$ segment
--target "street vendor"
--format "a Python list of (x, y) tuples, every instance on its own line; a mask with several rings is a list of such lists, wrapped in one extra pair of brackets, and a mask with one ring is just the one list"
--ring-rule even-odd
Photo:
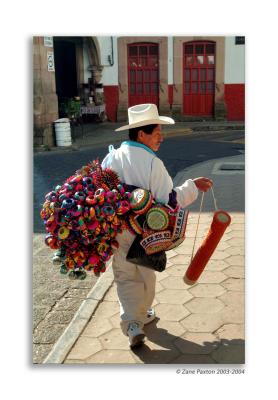
[[(123, 142), (119, 148), (109, 147), (109, 152), (102, 162), (102, 168), (111, 168), (118, 174), (121, 181), (128, 185), (149, 190), (157, 202), (164, 204), (175, 205), (186, 207), (196, 200), (198, 196), (198, 190), (205, 192), (212, 186), (212, 181), (204, 177), (186, 180), (182, 185), (174, 188), (172, 180), (163, 163), (156, 154), (163, 140), (161, 125), (175, 124), (174, 119), (159, 115), (155, 104), (141, 104), (128, 108), (128, 115), (129, 124), (116, 129), (116, 131), (129, 130), (129, 140)], [(120, 247), (115, 250), (112, 265), (120, 306), (121, 327), (124, 334), (128, 336), (131, 348), (142, 345), (145, 335), (144, 326), (154, 320), (156, 316), (152, 305), (155, 294), (156, 275), (154, 271), (148, 268), (128, 262), (126, 256), (134, 240), (134, 235), (128, 230), (124, 230), (116, 236)]]

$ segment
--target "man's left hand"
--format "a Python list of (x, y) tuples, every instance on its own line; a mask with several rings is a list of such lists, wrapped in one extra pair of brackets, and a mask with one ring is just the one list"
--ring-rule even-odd
[(193, 180), (196, 186), (199, 190), (203, 192), (207, 192), (213, 185), (213, 181), (207, 178), (204, 177), (194, 178)]

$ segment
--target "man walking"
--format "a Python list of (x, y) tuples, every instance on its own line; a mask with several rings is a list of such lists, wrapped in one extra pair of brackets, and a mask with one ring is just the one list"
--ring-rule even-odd
[[(115, 131), (129, 130), (129, 140), (122, 143), (119, 149), (115, 149), (110, 145), (108, 154), (101, 163), (103, 168), (111, 168), (119, 175), (119, 179), (126, 184), (149, 190), (157, 202), (164, 204), (170, 204), (174, 202), (182, 207), (186, 207), (197, 199), (198, 190), (207, 191), (212, 185), (212, 181), (204, 177), (189, 179), (180, 186), (174, 188), (172, 180), (163, 163), (155, 154), (163, 140), (161, 132), (161, 125), (174, 124), (174, 119), (167, 117), (159, 116), (156, 104), (141, 104), (128, 108), (129, 124), (119, 128)], [(134, 265), (126, 260), (127, 253), (135, 238), (127, 229), (116, 236), (120, 247), (115, 250), (112, 265), (120, 306), (121, 327), (124, 334), (128, 336), (131, 348), (141, 344), (145, 336), (143, 328), (148, 323), (152, 322), (155, 318), (155, 313), (151, 307), (154, 299), (156, 278), (154, 271), (139, 265)]]

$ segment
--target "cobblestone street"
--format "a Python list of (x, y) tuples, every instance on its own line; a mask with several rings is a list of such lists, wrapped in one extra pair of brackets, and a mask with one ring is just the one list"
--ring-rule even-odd
[(34, 234), (33, 247), (34, 251), (33, 256), (33, 363), (42, 363), (45, 358), (72, 319), (74, 315), (92, 287), (98, 279), (89, 275), (84, 281), (76, 280), (72, 281), (67, 276), (60, 274), (59, 267), (52, 264), (52, 259), (53, 251), (46, 247), (44, 240), (45, 234)]

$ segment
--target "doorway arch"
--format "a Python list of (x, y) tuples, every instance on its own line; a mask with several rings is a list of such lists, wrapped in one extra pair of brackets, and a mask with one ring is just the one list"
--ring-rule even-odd
[[(88, 73), (94, 80), (94, 71), (101, 69), (100, 62), (100, 50), (97, 38), (93, 37), (67, 36), (53, 36), (54, 49), (55, 69), (56, 93), (58, 98), (59, 114), (62, 113), (61, 109), (65, 99), (73, 98), (82, 95), (83, 91), (83, 84), (87, 83), (85, 77)], [(89, 64), (88, 72), (84, 65), (84, 51)]]

